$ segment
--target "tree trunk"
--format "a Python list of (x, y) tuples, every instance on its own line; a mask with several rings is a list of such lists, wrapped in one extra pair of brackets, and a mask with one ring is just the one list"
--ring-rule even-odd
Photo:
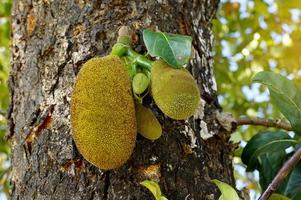
[[(13, 31), (12, 46), (12, 69), (9, 83), (11, 94), (11, 108), (9, 114), (12, 151), (12, 186), (11, 199), (29, 200), (34, 199), (70, 199), (74, 200), (89, 199), (134, 199), (141, 200), (153, 198), (150, 192), (138, 183), (148, 178), (158, 181), (164, 195), (171, 200), (198, 199), (218, 199), (220, 193), (210, 180), (215, 178), (233, 185), (232, 158), (233, 145), (229, 141), (230, 133), (217, 122), (216, 115), (220, 110), (216, 94), (216, 85), (213, 75), (213, 61), (211, 51), (213, 40), (211, 24), (218, 6), (218, 0), (165, 0), (129, 1), (115, 0), (109, 1), (61, 0), (14, 0), (12, 27)], [(163, 136), (158, 140), (153, 142), (138, 136), (135, 150), (130, 160), (120, 169), (105, 172), (98, 169), (90, 164), (79, 154), (73, 141), (70, 129), (70, 98), (75, 77), (84, 62), (95, 56), (103, 56), (109, 53), (112, 45), (116, 40), (118, 28), (122, 25), (129, 25), (139, 36), (143, 28), (152, 28), (167, 32), (191, 35), (193, 39), (194, 56), (188, 67), (198, 82), (205, 110), (186, 121), (177, 121), (167, 118), (155, 108), (164, 131)], [(141, 38), (135, 42), (137, 49), (143, 50)]]

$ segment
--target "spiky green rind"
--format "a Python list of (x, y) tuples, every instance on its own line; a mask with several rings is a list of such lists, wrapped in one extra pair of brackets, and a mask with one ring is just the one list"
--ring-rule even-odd
[(151, 140), (155, 140), (159, 138), (162, 134), (162, 130), (161, 125), (153, 113), (151, 109), (147, 108), (142, 105), (138, 103), (136, 103), (136, 113), (137, 125), (137, 129), (138, 133), (139, 133), (146, 138)]
[(84, 64), (77, 77), (74, 87), (71, 103), (71, 124), (73, 137), (76, 145), (79, 151), (83, 156), (87, 160), (94, 165), (101, 169), (107, 170), (117, 168), (124, 164), (128, 160), (132, 153), (135, 145), (137, 131), (134, 102), (132, 96), (130, 80), (123, 62), (116, 56), (110, 56), (91, 59)]
[(162, 60), (158, 60), (154, 62), (151, 73), (151, 87), (152, 95), (157, 105), (163, 113), (173, 119), (180, 120), (184, 120), (190, 117), (195, 114), (200, 105), (200, 93), (196, 82), (190, 73), (185, 69), (176, 69), (172, 68), (166, 63)]

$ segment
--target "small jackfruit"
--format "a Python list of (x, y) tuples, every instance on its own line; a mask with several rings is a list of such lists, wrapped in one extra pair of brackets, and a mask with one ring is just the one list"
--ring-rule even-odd
[(132, 83), (133, 92), (138, 95), (141, 94), (148, 88), (150, 80), (149, 79), (144, 73), (137, 73), (134, 77)]
[(116, 43), (112, 48), (111, 55), (115, 55), (120, 57), (125, 55), (127, 51), (127, 46), (123, 44), (120, 43)]
[(162, 112), (168, 116), (173, 119), (180, 120), (186, 119), (195, 114), (199, 106), (200, 102), (200, 93), (197, 85), (194, 79), (190, 73), (185, 69), (175, 69), (171, 67), (165, 62), (162, 60), (157, 60), (153, 64), (151, 72), (151, 89), (153, 98), (155, 102)]
[(79, 151), (83, 156), (87, 160), (94, 165), (101, 169), (107, 170), (116, 168), (121, 166), (128, 160), (132, 153), (135, 145), (137, 131), (136, 122), (134, 101), (132, 97), (131, 84), (124, 64), (119, 57), (111, 55), (104, 57), (91, 59), (84, 64), (77, 77), (71, 99), (71, 125), (74, 141)]
[(142, 105), (138, 103), (136, 103), (136, 113), (137, 125), (137, 129), (138, 133), (139, 133), (146, 138), (151, 140), (155, 140), (159, 138), (161, 136), (162, 132), (161, 124), (159, 122), (153, 113), (151, 109), (147, 108)]

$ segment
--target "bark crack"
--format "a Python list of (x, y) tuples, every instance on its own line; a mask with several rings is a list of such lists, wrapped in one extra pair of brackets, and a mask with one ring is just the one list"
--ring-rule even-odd
[(10, 78), (7, 83), (10, 90), (10, 105), (7, 112), (7, 117), (8, 121), (9, 131), (7, 137), (7, 139), (11, 139), (14, 134), (15, 124), (14, 120), (12, 116), (14, 109), (14, 90), (13, 90), (15, 83), (14, 85), (14, 80), (13, 76), (10, 76)]
[(109, 189), (110, 185), (110, 172), (108, 171), (109, 172), (105, 172), (105, 178), (104, 193), (104, 200), (108, 200)]

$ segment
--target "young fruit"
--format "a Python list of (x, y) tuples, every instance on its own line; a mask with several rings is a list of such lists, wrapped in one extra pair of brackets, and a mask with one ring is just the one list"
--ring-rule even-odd
[(127, 51), (127, 46), (123, 44), (120, 43), (116, 43), (112, 48), (111, 55), (115, 55), (120, 57), (125, 55)]
[(74, 141), (79, 151), (83, 156), (87, 160), (94, 165), (101, 169), (107, 170), (119, 167), (125, 163), (131, 155), (135, 144), (137, 131), (134, 102), (132, 96), (130, 80), (123, 62), (116, 56), (113, 55), (100, 58), (94, 58), (85, 63), (79, 73), (75, 83), (71, 101), (71, 125)]
[(151, 140), (155, 140), (159, 138), (160, 137), (162, 133), (162, 129), (160, 124), (159, 122), (151, 110), (152, 109), (147, 108), (142, 105), (138, 103), (137, 102), (135, 106), (136, 110), (137, 128), (138, 133), (139, 133), (146, 138)]
[(195, 81), (190, 73), (185, 69), (175, 69), (171, 67), (166, 63), (162, 60), (158, 60), (154, 62), (151, 73), (152, 74), (151, 83), (151, 87), (152, 95), (157, 105), (161, 110), (166, 115), (173, 119), (179, 120), (183, 120), (188, 118), (194, 114), (197, 110), (199, 106), (200, 102), (200, 95), (198, 87)]
[(149, 78), (143, 73), (137, 73), (134, 77), (132, 83), (133, 92), (138, 95), (143, 93), (148, 87), (150, 82)]

